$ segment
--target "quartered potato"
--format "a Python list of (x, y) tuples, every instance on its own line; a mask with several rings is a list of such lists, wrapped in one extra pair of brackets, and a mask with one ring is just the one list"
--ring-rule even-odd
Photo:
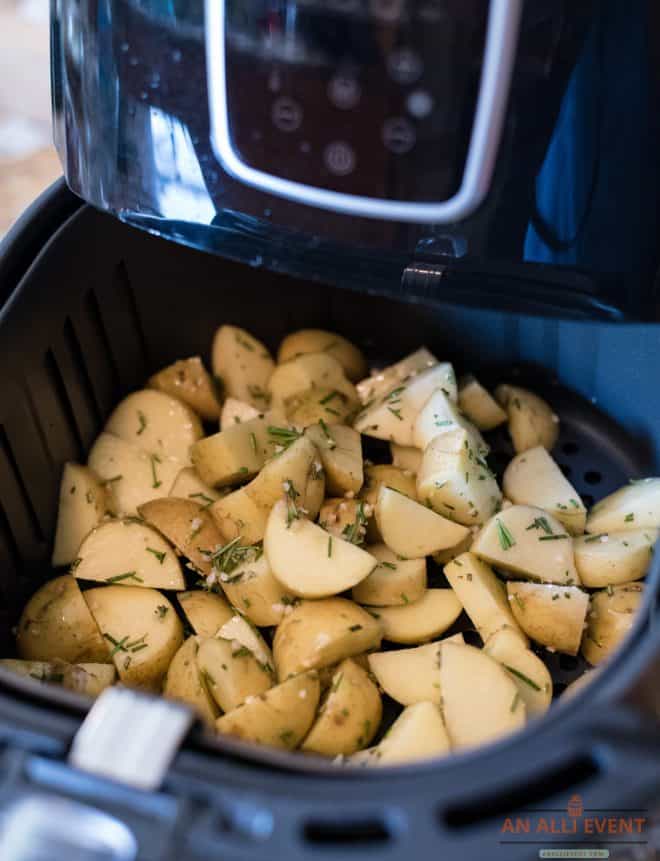
[[(364, 472), (365, 480), (359, 495), (364, 502), (375, 508), (381, 486), (389, 487), (400, 492), (414, 500), (417, 499), (415, 478), (411, 472), (394, 466), (386, 465), (370, 465), (365, 467)], [(369, 521), (367, 527), (367, 542), (374, 544), (382, 542), (382, 538), (376, 520), (372, 517)]]
[(514, 633), (523, 649), (529, 644), (527, 638), (520, 628), (513, 615), (504, 585), (496, 576), (491, 567), (481, 560), (473, 552), (467, 552), (458, 556), (444, 567), (444, 573), (461, 604), (484, 642), (500, 629), (506, 628)]
[(522, 645), (517, 631), (511, 628), (503, 627), (491, 635), (485, 643), (484, 652), (500, 662), (512, 677), (526, 706), (528, 717), (544, 714), (551, 705), (553, 689), (552, 679), (546, 666), (541, 659), (530, 650)]
[(449, 431), (453, 431), (462, 429), (466, 430), (475, 450), (475, 455), (486, 456), (489, 451), (489, 447), (478, 430), (469, 420), (464, 417), (446, 390), (436, 389), (431, 395), (415, 418), (413, 428), (413, 445), (423, 451), (438, 436)]
[(540, 445), (549, 451), (555, 446), (559, 433), (559, 419), (548, 404), (538, 396), (524, 388), (508, 385), (499, 385), (495, 392), (496, 400), (507, 410), (509, 431), (516, 452), (520, 453)]
[(404, 381), (437, 364), (439, 360), (427, 349), (424, 346), (398, 362), (379, 371), (375, 372), (358, 383), (356, 387), (361, 403), (366, 404), (387, 393)]
[(395, 443), (390, 443), (390, 449), (392, 460), (392, 465), (397, 468), (417, 474), (421, 466), (423, 455), (422, 451), (413, 446), (402, 446)]
[(443, 389), (450, 400), (456, 401), (457, 395), (455, 375), (452, 365), (448, 363), (440, 363), (420, 372), (407, 381), (400, 383), (374, 402), (365, 406), (355, 419), (354, 427), (365, 435), (407, 446), (414, 445), (413, 432), (415, 420), (426, 403), (436, 389)]
[(284, 483), (289, 484), (297, 495), (298, 503), (303, 505), (300, 495), (306, 486), (313, 464), (318, 458), (318, 452), (313, 443), (302, 435), (282, 451), (267, 462), (259, 473), (246, 487), (246, 492), (258, 506), (271, 509), (284, 493)]
[(288, 421), (296, 427), (305, 428), (322, 421), (348, 425), (358, 410), (359, 404), (354, 398), (336, 388), (326, 387), (315, 387), (287, 398), (283, 405)]
[(29, 678), (44, 683), (58, 684), (66, 689), (87, 697), (96, 698), (106, 688), (114, 684), (116, 677), (116, 672), (113, 664), (93, 663), (84, 663), (72, 664), (59, 660), (48, 662), (5, 659), (0, 661), (0, 667), (20, 676)]
[(159, 391), (145, 389), (130, 394), (117, 406), (106, 423), (105, 432), (113, 434), (162, 459), (176, 461), (181, 466), (191, 465), (190, 450), (192, 445), (203, 436), (203, 430), (198, 417), (188, 406), (176, 398)]
[(345, 658), (354, 656), (378, 647), (381, 641), (382, 629), (380, 623), (366, 611), (354, 603), (342, 598), (330, 598), (316, 601), (303, 601), (284, 617), (276, 631), (273, 643), (273, 652), (278, 678), (282, 680), (308, 669), (318, 669), (336, 664)]
[(191, 451), (192, 462), (200, 478), (207, 484), (214, 487), (221, 487), (243, 482), (257, 474), (274, 451), (274, 443), (268, 432), (268, 427), (273, 421), (266, 416), (252, 419), (242, 423), (231, 425), (219, 432), (196, 442)]
[(608, 658), (621, 643), (634, 624), (635, 614), (642, 603), (644, 587), (642, 583), (624, 583), (595, 593), (591, 598), (587, 619), (587, 626), (582, 643), (582, 655), (591, 665), (596, 666)]
[(452, 589), (428, 589), (419, 600), (413, 603), (408, 603), (403, 606), (377, 607), (366, 608), (383, 625), (383, 639), (397, 643), (415, 645), (427, 642), (445, 632), (456, 620), (462, 611), (462, 606)]
[(270, 509), (257, 503), (247, 492), (246, 487), (243, 487), (218, 500), (210, 506), (209, 511), (224, 541), (229, 542), (239, 538), (242, 544), (250, 545), (263, 540)]
[(593, 534), (611, 531), (619, 531), (636, 530), (640, 528), (660, 528), (660, 478), (648, 478), (632, 482), (599, 502), (591, 509), (587, 520), (586, 531)]
[(278, 349), (277, 360), (280, 364), (307, 353), (326, 353), (339, 361), (348, 379), (354, 382), (361, 379), (367, 373), (367, 365), (364, 356), (360, 350), (347, 339), (336, 333), (318, 329), (303, 329), (290, 334), (283, 339)]
[(193, 467), (186, 467), (178, 473), (174, 482), (171, 487), (168, 495), (177, 498), (189, 499), (200, 504), (203, 508), (207, 508), (215, 501), (221, 498), (222, 494), (201, 481)]
[(183, 643), (174, 656), (168, 669), (163, 688), (163, 696), (183, 702), (190, 706), (207, 725), (214, 726), (219, 711), (208, 689), (206, 679), (198, 664), (197, 658), (200, 645), (205, 641), (200, 637), (190, 637)]
[(421, 702), (406, 707), (374, 750), (370, 764), (383, 766), (413, 763), (425, 759), (446, 755), (450, 750), (451, 744), (440, 708), (432, 702)]
[(250, 404), (232, 397), (228, 397), (223, 404), (220, 416), (220, 429), (224, 430), (229, 427), (256, 418), (263, 417), (264, 409), (258, 409)]
[(526, 719), (526, 706), (511, 675), (494, 658), (474, 647), (452, 643), (443, 643), (440, 653), (440, 679), (443, 701), (443, 713), (452, 748), (472, 747), (490, 742), (523, 726)]
[[(125, 585), (142, 586), (158, 589), (185, 590), (185, 583), (181, 567), (174, 551), (158, 532), (134, 519), (107, 521), (92, 531), (82, 543), (73, 573), (77, 579)], [(158, 505), (159, 501), (152, 503)]]
[(660, 530), (652, 528), (580, 536), (574, 540), (574, 550), (576, 567), (583, 585), (589, 588), (598, 588), (630, 582), (644, 577), (651, 563), (654, 546), (660, 534)]
[(380, 489), (376, 505), (376, 521), (384, 543), (397, 554), (409, 558), (418, 558), (455, 545), (465, 538), (468, 531), (466, 527), (445, 518), (390, 487), (384, 486)]
[(64, 575), (47, 582), (32, 596), (26, 605), (17, 626), (16, 642), (19, 658), (35, 661), (52, 661), (58, 659), (72, 663), (85, 662), (106, 663), (110, 661), (108, 646), (90, 612), (74, 576)]
[(375, 567), (377, 562), (370, 554), (348, 541), (332, 536), (319, 526), (300, 516), (294, 501), (288, 498), (276, 503), (269, 517), (264, 538), (264, 549), (274, 577), (293, 594), (308, 598), (319, 598), (334, 595), (351, 588), (365, 578)]
[(199, 355), (190, 358), (177, 361), (150, 377), (148, 383), (149, 387), (156, 389), (178, 399), (189, 406), (197, 414), (203, 419), (208, 421), (217, 420), (220, 414), (220, 407), (215, 386), (211, 377), (204, 367)]
[(286, 680), (257, 697), (252, 697), (240, 707), (220, 717), (216, 722), (216, 728), (219, 733), (231, 735), (244, 740), (287, 750), (295, 749), (305, 737), (313, 723), (320, 696), (320, 687), (316, 672), (305, 672)]
[(441, 694), (439, 670), (440, 664), (440, 646), (447, 642), (464, 643), (463, 635), (459, 633), (440, 641), (413, 648), (373, 653), (368, 655), (369, 668), (386, 694), (399, 703), (405, 706), (425, 701), (441, 704)]
[(318, 422), (306, 428), (306, 435), (316, 447), (325, 473), (326, 489), (328, 493), (341, 496), (348, 492), (358, 493), (362, 487), (364, 480), (362, 447), (360, 434), (351, 428), (336, 424), (322, 424)]
[(453, 547), (438, 551), (432, 554), (432, 558), (438, 565), (443, 566), (460, 556), (461, 554), (469, 551), (472, 545), (474, 538), (474, 533), (475, 529), (473, 527), (466, 535), (463, 540)]
[(333, 675), (332, 680), (319, 709), (318, 715), (301, 747), (304, 751), (328, 756), (349, 755), (368, 745), (378, 730), (382, 714), (382, 703), (377, 687), (370, 679), (368, 673), (353, 660), (349, 658), (341, 662)]
[(191, 500), (170, 497), (162, 499), (154, 500), (138, 507), (140, 515), (168, 539), (191, 562), (195, 569), (206, 575), (211, 571), (212, 563), (211, 557), (222, 543), (221, 537), (213, 519), (205, 507)]
[(467, 430), (460, 428), (437, 435), (426, 448), (417, 478), (417, 496), (438, 513), (465, 525), (482, 524), (501, 506), (502, 496), (496, 480), (479, 450), (478, 440)]
[(249, 558), (240, 564), (228, 574), (220, 574), (220, 582), (225, 593), (230, 602), (256, 626), (270, 626), (279, 624), (287, 611), (296, 601), (295, 596), (280, 583), (273, 575), (266, 555), (262, 553), (257, 559)]
[(56, 567), (70, 564), (77, 558), (80, 545), (89, 532), (100, 523), (106, 513), (107, 505), (105, 488), (89, 468), (73, 463), (65, 463), (60, 488), (57, 525), (52, 560), (52, 564)]
[(110, 433), (101, 433), (90, 450), (88, 466), (98, 476), (106, 490), (109, 510), (119, 516), (135, 516), (140, 505), (152, 499), (166, 497), (181, 468), (180, 463), (143, 450), (138, 446)]
[(226, 713), (242, 705), (248, 698), (260, 696), (273, 686), (273, 676), (263, 664), (259, 662), (250, 650), (235, 640), (229, 640), (217, 637), (206, 639), (201, 642), (197, 656), (199, 671), (208, 690), (216, 704)]
[(580, 535), (584, 532), (587, 513), (580, 497), (551, 456), (543, 446), (537, 446), (518, 455), (510, 462), (503, 475), (503, 489), (505, 496), (515, 504), (529, 505), (544, 509), (562, 523), (569, 534)]
[(331, 535), (340, 538), (344, 538), (351, 543), (359, 545), (364, 544), (369, 524), (370, 518), (373, 514), (373, 510), (369, 504), (359, 499), (340, 498), (326, 499), (319, 513), (319, 525)]
[(473, 375), (467, 375), (459, 381), (458, 394), (458, 403), (461, 410), (474, 425), (481, 431), (490, 431), (507, 421), (507, 414), (500, 406), (490, 393), (485, 389)]
[(260, 341), (243, 329), (229, 325), (223, 325), (215, 333), (212, 349), (212, 364), (213, 374), (221, 382), (225, 395), (248, 403), (262, 411), (267, 408), (269, 400), (267, 385), (275, 367), (274, 362), (267, 348)]
[(369, 575), (352, 589), (352, 597), (357, 603), (381, 607), (411, 604), (420, 600), (426, 591), (427, 579), (426, 557), (414, 559), (402, 559), (384, 544), (367, 547), (369, 553), (377, 560), (377, 565)]
[(477, 536), (471, 549), (477, 556), (507, 572), (537, 581), (570, 585), (580, 583), (575, 565), (572, 540), (562, 524), (544, 510), (529, 506), (515, 505), (507, 508), (492, 517)]
[(204, 638), (214, 637), (222, 626), (235, 616), (235, 612), (223, 597), (215, 593), (198, 589), (179, 593), (177, 599), (189, 624), (196, 633)]
[(183, 627), (172, 605), (164, 595), (156, 590), (132, 586), (112, 586), (92, 588), (84, 593), (84, 598), (94, 619), (107, 643), (120, 679), (126, 685), (156, 692), (160, 691), (164, 677), (173, 658), (183, 642)]
[(355, 388), (345, 375), (342, 365), (336, 358), (326, 353), (311, 353), (302, 355), (277, 366), (269, 382), (268, 387), (274, 406), (282, 407), (292, 398), (310, 390), (323, 391), (325, 397), (331, 391), (336, 391), (344, 395), (350, 403), (358, 404), (358, 398)]
[(509, 582), (506, 587), (512, 611), (520, 628), (533, 640), (553, 650), (576, 656), (579, 650), (589, 605), (589, 596), (579, 588), (542, 583)]
[(217, 633), (217, 637), (230, 641), (249, 651), (267, 674), (274, 677), (274, 660), (270, 648), (258, 630), (239, 614), (234, 614), (231, 619), (223, 624)]

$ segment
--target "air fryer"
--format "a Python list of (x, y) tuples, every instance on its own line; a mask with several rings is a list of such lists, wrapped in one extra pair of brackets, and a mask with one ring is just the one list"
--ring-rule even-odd
[[(651, 5), (528, 2), (420, 3), (227, 3), (172, 2), (58, 3), (53, 4), (53, 64), (56, 135), (69, 185), (90, 203), (83, 205), (60, 186), (38, 203), (2, 245), (0, 347), (6, 373), (0, 410), (2, 640), (8, 654), (20, 608), (47, 577), (61, 467), (66, 460), (82, 460), (117, 400), (165, 364), (208, 348), (214, 329), (224, 321), (247, 327), (273, 349), (287, 332), (307, 325), (337, 330), (356, 342), (376, 366), (423, 344), (490, 382), (512, 377), (546, 395), (562, 420), (556, 457), (584, 500), (596, 500), (632, 479), (657, 473), (660, 463), (656, 369), (660, 352), (654, 304), (657, 184), (651, 161), (656, 122), (644, 105), (653, 88)], [(576, 794), (588, 811), (635, 812), (651, 820), (660, 796), (658, 714), (660, 562), (648, 574), (646, 598), (629, 638), (589, 687), (516, 735), (475, 751), (412, 766), (360, 770), (254, 747), (191, 729), (157, 790), (148, 793), (73, 767), (67, 759), (88, 705), (65, 691), (46, 691), (0, 672), (1, 806), (53, 843), (24, 857), (54, 858), (60, 845), (73, 855), (75, 831), (107, 835), (107, 844), (86, 847), (90, 858), (339, 857), (360, 853), (384, 859), (434, 853), (450, 858), (536, 858), (542, 843), (503, 834), (505, 818), (528, 812), (558, 816)], [(500, 127), (490, 144), (490, 167), (459, 208), (489, 34), (512, 17), (492, 46), (513, 50)], [(275, 100), (286, 97), (311, 114), (316, 171), (301, 165), (303, 150), (284, 146), (271, 127)], [(219, 49), (225, 53), (232, 156), (218, 141), (213, 97)], [(369, 128), (385, 129), (392, 110), (409, 112), (367, 173), (357, 171), (370, 147)], [(303, 199), (236, 166), (236, 157), (257, 172), (276, 171), (291, 183), (339, 195)], [(326, 162), (340, 114), (359, 105), (367, 112), (342, 127), (349, 147)], [(555, 656), (550, 662), (558, 693), (582, 669), (576, 660)], [(411, 105), (444, 106), (440, 86), (454, 84), (445, 112), (411, 112)], [(347, 103), (357, 78), (362, 99), (349, 108), (323, 102), (328, 92)], [(433, 81), (414, 74), (410, 44), (423, 67), (442, 66)], [(399, 152), (411, 127), (424, 148)], [(370, 213), (353, 198), (397, 204)], [(278, 124), (300, 120), (290, 101)], [(47, 810), (53, 813), (71, 829), (57, 834)], [(494, 447), (504, 457), (512, 453), (503, 434)], [(638, 851), (652, 851), (648, 829)], [(438, 34), (452, 50), (436, 50)], [(561, 847), (551, 834), (542, 847)]]

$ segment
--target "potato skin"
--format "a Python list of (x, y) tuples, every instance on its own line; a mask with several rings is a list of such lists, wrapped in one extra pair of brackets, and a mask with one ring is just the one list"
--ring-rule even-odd
[(282, 363), (303, 354), (324, 352), (332, 356), (339, 361), (348, 379), (354, 382), (363, 378), (367, 372), (367, 365), (364, 355), (354, 344), (344, 337), (336, 333), (319, 329), (303, 329), (287, 335), (279, 345), (277, 357), (278, 363)]
[(499, 404), (507, 410), (509, 431), (512, 439), (515, 451), (520, 453), (540, 445), (550, 451), (554, 446), (559, 436), (559, 419), (548, 404), (537, 395), (523, 388), (509, 385), (499, 385), (495, 392), (495, 397)]
[(582, 642), (582, 655), (592, 666), (596, 666), (608, 658), (618, 647), (634, 624), (637, 611), (643, 599), (644, 585), (638, 582), (621, 584), (592, 594), (587, 620), (587, 627)]
[(210, 573), (212, 566), (210, 556), (223, 541), (214, 521), (206, 508), (193, 500), (173, 497), (167, 497), (147, 502), (139, 507), (139, 513), (144, 519), (167, 538), (183, 555), (187, 557), (197, 570), (206, 575)]
[(211, 421), (219, 418), (220, 407), (214, 385), (211, 377), (205, 369), (199, 356), (195, 356), (190, 358), (177, 361), (158, 372), (149, 379), (148, 385), (182, 401), (197, 413), (204, 420)]
[(208, 691), (205, 680), (197, 664), (197, 655), (200, 645), (204, 640), (200, 637), (190, 637), (183, 643), (174, 656), (169, 666), (163, 688), (163, 696), (181, 701), (192, 707), (201, 719), (209, 726), (213, 726), (219, 712)]
[(72, 663), (86, 662), (95, 663), (110, 663), (109, 650), (86, 604), (75, 578), (70, 575), (63, 575), (47, 582), (34, 594), (25, 607), (18, 624), (17, 649), (20, 657), (24, 659), (49, 661), (58, 659)]

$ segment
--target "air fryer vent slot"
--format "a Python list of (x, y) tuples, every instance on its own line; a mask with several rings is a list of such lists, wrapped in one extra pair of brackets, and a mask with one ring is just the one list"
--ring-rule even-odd
[(600, 770), (595, 760), (589, 756), (580, 756), (566, 764), (531, 781), (517, 785), (507, 793), (500, 786), (494, 795), (485, 795), (438, 812), (443, 824), (454, 830), (460, 830), (472, 827), (488, 820), (498, 819), (524, 810), (529, 811), (536, 805), (548, 805), (554, 797), (574, 792), (583, 784), (598, 776)]
[(305, 823), (303, 831), (305, 841), (320, 848), (331, 848), (340, 846), (346, 850), (357, 849), (370, 845), (387, 843), (391, 838), (390, 832), (386, 825), (379, 819), (373, 819), (335, 821), (325, 820), (311, 820)]
[(0, 483), (3, 493), (3, 501), (7, 518), (11, 526), (13, 536), (17, 537), (19, 546), (24, 546), (28, 535), (31, 542), (45, 543), (45, 537), (38, 517), (30, 497), (21, 471), (18, 464), (4, 425), (0, 425)]

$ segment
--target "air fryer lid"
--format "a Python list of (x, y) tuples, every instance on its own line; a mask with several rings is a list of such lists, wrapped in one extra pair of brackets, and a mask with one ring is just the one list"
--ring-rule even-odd
[[(657, 725), (631, 702), (640, 678), (657, 673), (658, 635), (649, 622), (657, 610), (659, 571), (657, 560), (648, 581), (645, 607), (623, 649), (585, 691), (521, 733), (484, 749), (403, 769), (357, 771), (193, 734), (177, 757), (160, 793), (147, 803), (144, 796), (73, 772), (61, 762), (80, 721), (80, 703), (65, 693), (36, 692), (23, 681), (0, 674), (0, 732), (11, 748), (13, 796), (36, 789), (82, 798), (119, 816), (139, 836), (144, 856), (207, 857), (221, 846), (230, 856), (240, 844), (251, 857), (306, 853), (323, 848), (329, 858), (344, 858), (348, 846), (360, 844), (386, 858), (442, 848), (475, 861), (487, 851), (509, 858), (528, 854), (528, 845), (499, 846), (499, 831), (504, 814), (524, 805), (564, 809), (569, 793), (579, 792), (590, 809), (644, 806), (657, 790)], [(120, 394), (139, 385), (151, 370), (208, 341), (213, 328), (224, 318), (251, 327), (273, 345), (291, 328), (323, 321), (365, 345), (375, 361), (396, 355), (422, 340), (462, 359), (460, 363), (502, 377), (502, 364), (513, 374), (517, 358), (528, 358), (539, 324), (527, 317), (514, 321), (521, 336), (498, 341), (494, 334), (506, 317), (485, 312), (459, 312), (430, 302), (423, 307), (320, 288), (213, 259), (135, 232), (85, 207), (61, 228), (27, 273), (0, 319), (0, 346), (7, 374), (0, 414), (3, 430), (0, 547), (3, 551), (2, 586), (11, 612), (4, 616), (3, 633), (8, 640), (23, 601), (48, 574), (47, 560), (62, 460), (81, 457)], [(535, 370), (534, 386), (541, 386), (560, 412), (566, 435), (560, 442), (561, 461), (581, 493), (605, 494), (624, 479), (651, 472), (658, 458), (585, 400), (565, 392)], [(594, 389), (613, 413), (642, 429), (656, 422), (655, 382), (649, 363), (657, 337), (652, 327), (628, 329), (637, 346), (648, 338), (649, 350), (631, 378), (634, 395), (618, 384), (621, 375)], [(609, 345), (624, 336), (622, 327), (591, 331), (592, 351), (584, 360), (584, 327), (544, 322), (545, 363), (556, 366), (549, 344), (562, 343), (562, 376), (577, 389), (584, 388), (603, 333)], [(231, 284), (217, 301), (210, 287)], [(556, 672), (570, 674), (573, 668), (558, 666)]]

